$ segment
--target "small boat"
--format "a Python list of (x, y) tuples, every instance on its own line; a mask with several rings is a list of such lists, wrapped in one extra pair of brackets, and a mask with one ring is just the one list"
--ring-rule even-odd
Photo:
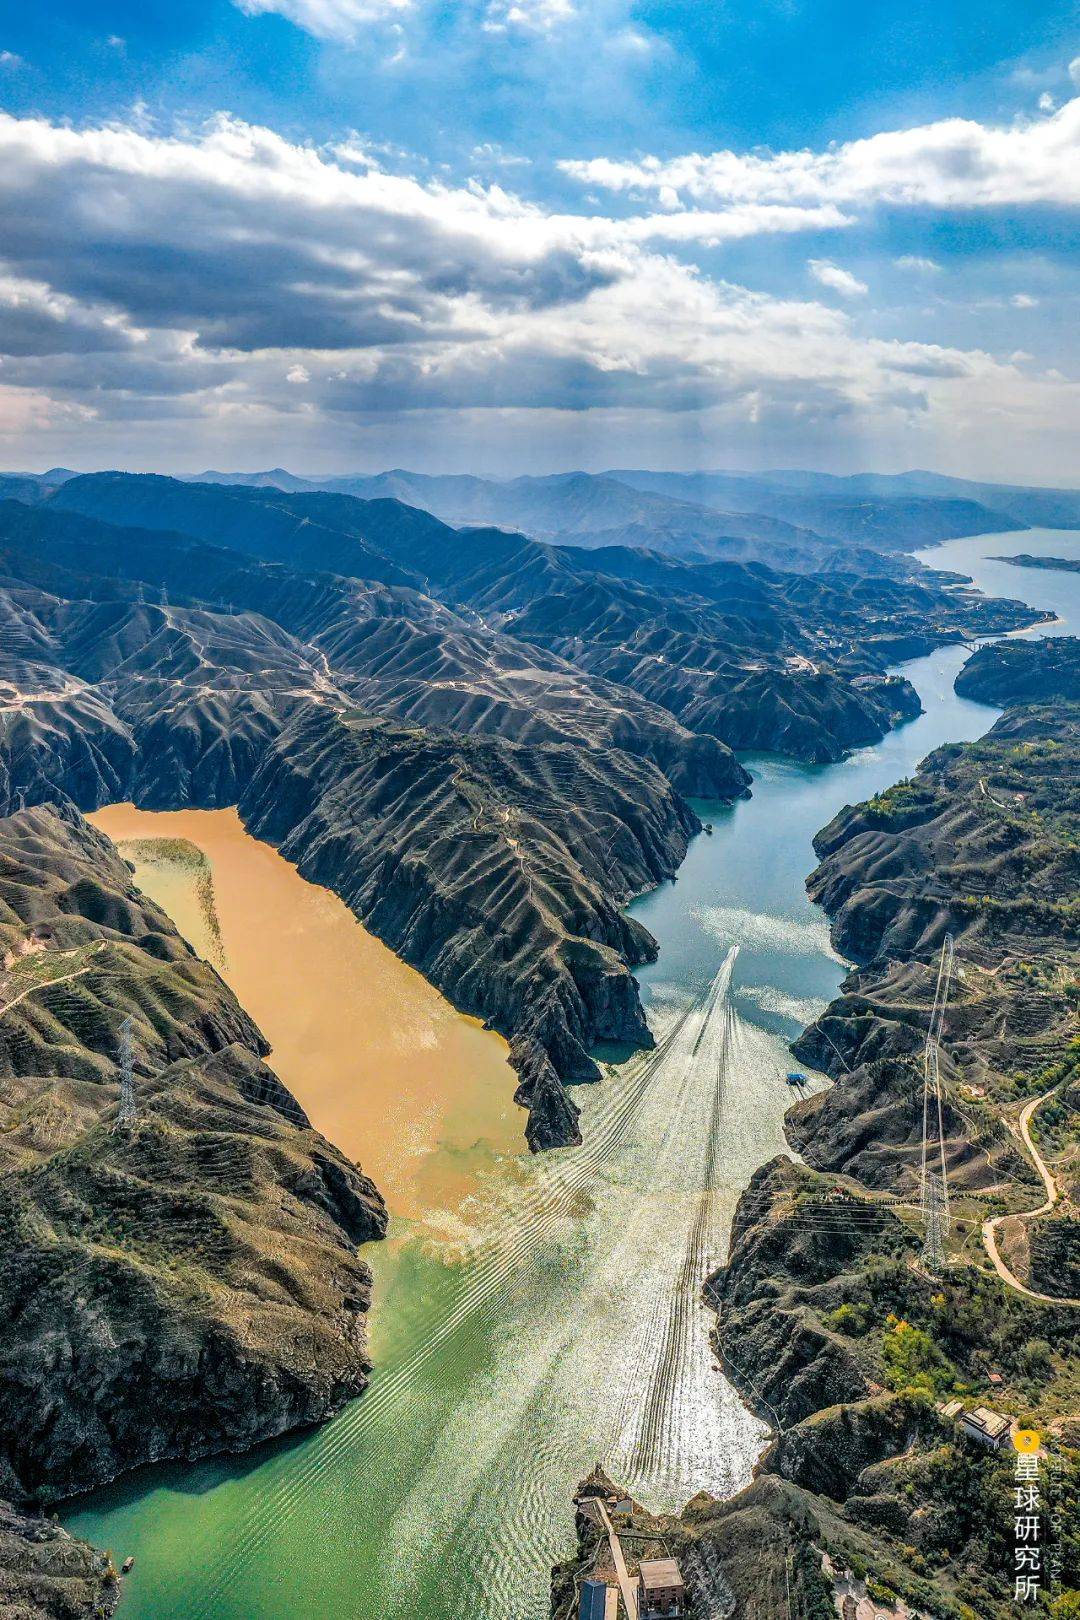
[(123, 1563), (121, 1569), (121, 1574), (124, 1575), (128, 1574), (134, 1566), (136, 1558), (132, 1555), (126, 1558)]
[(808, 1077), (803, 1073), (796, 1071), (789, 1071), (786, 1076), (786, 1080), (787, 1084), (792, 1086), (808, 1084)]

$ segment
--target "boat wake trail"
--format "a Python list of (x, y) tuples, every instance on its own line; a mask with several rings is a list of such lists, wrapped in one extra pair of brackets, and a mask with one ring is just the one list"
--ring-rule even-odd
[[(386, 1554), (370, 1560), (370, 1522), (357, 1542), (356, 1581), (367, 1611), (394, 1620), (426, 1592), (425, 1620), (467, 1612), (497, 1620), (531, 1620), (544, 1608), (548, 1570), (565, 1537), (568, 1490), (598, 1455), (659, 1507), (684, 1487), (721, 1489), (747, 1476), (763, 1432), (712, 1366), (700, 1288), (718, 1252), (745, 1169), (729, 1163), (726, 1099), (736, 1073), (756, 1071), (731, 1004), (732, 947), (712, 981), (663, 1031), (654, 1049), (621, 1069), (585, 1106), (583, 1147), (515, 1163), (493, 1182), (469, 1235), (441, 1258), (418, 1310), (405, 1264), (431, 1237), (408, 1237), (399, 1260), (400, 1309), (414, 1309), (413, 1329), (399, 1337), (364, 1396), (277, 1465), (271, 1458), (244, 1514), (231, 1521), (231, 1546), (218, 1549), (215, 1577), (200, 1590), (190, 1620), (217, 1620), (243, 1613), (244, 1572), (269, 1554), (287, 1521), (300, 1513), (313, 1544), (369, 1517), (386, 1528)], [(438, 1567), (439, 1609), (429, 1607), (433, 1565)]]

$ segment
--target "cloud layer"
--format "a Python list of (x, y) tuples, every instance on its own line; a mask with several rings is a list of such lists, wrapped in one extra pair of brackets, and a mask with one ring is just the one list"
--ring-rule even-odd
[(378, 22), (384, 22), (409, 9), (412, 0), (235, 0), (241, 10), (252, 16), (276, 12), (318, 38), (352, 42), (364, 28)]
[(602, 158), (564, 161), (561, 168), (578, 180), (614, 191), (662, 192), (672, 201), (715, 207), (733, 204), (806, 206), (815, 204), (915, 206), (948, 209), (1080, 204), (1080, 100), (1077, 96), (1052, 115), (997, 128), (957, 117), (909, 129), (884, 132), (819, 152), (805, 150), (759, 155), (721, 151), (706, 155), (692, 154), (666, 161), (650, 156), (633, 163)]
[[(998, 194), (1063, 201), (1078, 179), (1050, 161), (1078, 131), (1077, 103), (1035, 126), (1005, 132), (949, 123), (820, 153), (565, 165), (574, 177), (653, 200), (603, 213), (554, 212), (498, 186), (448, 183), (382, 169), (355, 140), (320, 150), (227, 117), (165, 135), (120, 125), (84, 129), (0, 114), (0, 434), (65, 444), (74, 420), (85, 444), (125, 443), (129, 422), (186, 424), (189, 442), (288, 444), (299, 435), (344, 448), (358, 425), (457, 413), (471, 428), (478, 410), (518, 423), (587, 412), (598, 422), (652, 424), (693, 417), (712, 433), (893, 434), (917, 422), (922, 433), (998, 432), (1014, 444), (1076, 414), (1073, 385), (980, 349), (865, 335), (845, 308), (865, 309), (868, 285), (830, 258), (809, 258), (809, 274), (830, 299), (776, 297), (704, 271), (685, 254), (759, 237), (847, 232), (867, 201), (895, 197), (905, 168), (906, 200)], [(362, 18), (357, 0), (304, 0), (310, 19)], [(933, 266), (908, 255), (909, 272)]]

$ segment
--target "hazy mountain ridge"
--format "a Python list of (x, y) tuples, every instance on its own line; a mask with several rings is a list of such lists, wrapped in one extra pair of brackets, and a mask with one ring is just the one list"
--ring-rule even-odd
[(599, 474), (575, 472), (500, 480), (469, 475), (429, 475), (398, 469), (378, 474), (304, 480), (280, 468), (266, 473), (200, 475), (227, 483), (275, 484), (291, 490), (323, 488), (364, 497), (388, 496), (425, 508), (455, 526), (493, 523), (571, 544), (628, 543), (633, 539), (661, 550), (682, 556), (736, 556), (735, 544), (752, 545), (760, 560), (780, 562), (784, 546), (790, 555), (827, 544), (903, 551), (970, 534), (1016, 530), (1034, 526), (1080, 527), (1080, 490), (1000, 485), (930, 473), (832, 475), (810, 472), (674, 472), (619, 467)]
[[(400, 501), (265, 487), (196, 485), (152, 475), (103, 474), (69, 479), (38, 504), (0, 503), (0, 575), (6, 576), (0, 643), (7, 685), (1, 716), (7, 804), (69, 796), (85, 808), (128, 796), (149, 807), (238, 804), (306, 860), (372, 925), (461, 1004), (493, 1020), (512, 1042), (536, 1147), (574, 1138), (576, 1114), (563, 1083), (596, 1075), (587, 1049), (598, 1038), (648, 1039), (630, 970), (652, 947), (619, 917), (619, 905), (677, 869), (696, 821), (675, 790), (732, 798), (749, 780), (721, 739), (826, 759), (875, 738), (918, 706), (910, 686), (879, 675), (892, 650), (1031, 621), (1026, 610), (942, 590), (936, 580), (832, 573), (823, 581), (732, 562), (695, 568), (655, 554), (611, 548), (600, 573), (583, 553), (494, 528), (459, 531)], [(374, 753), (417, 800), (410, 859), (396, 846), (371, 762)], [(271, 765), (288, 786), (293, 818), (280, 826), (255, 788)], [(502, 934), (477, 924), (497, 891), (513, 908)], [(363, 756), (346, 794), (338, 773), (364, 737)], [(363, 733), (356, 724), (373, 714), (398, 723)], [(593, 807), (590, 827), (577, 825), (580, 801)], [(825, 638), (823, 624), (836, 621), (845, 634)]]

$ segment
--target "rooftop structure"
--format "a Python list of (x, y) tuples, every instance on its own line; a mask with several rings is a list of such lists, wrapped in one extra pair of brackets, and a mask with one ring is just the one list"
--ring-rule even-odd
[(593, 1579), (584, 1582), (581, 1591), (578, 1615), (578, 1620), (615, 1620), (617, 1612), (618, 1596), (616, 1589), (607, 1585), (604, 1581)]
[(685, 1587), (678, 1563), (673, 1559), (643, 1560), (639, 1568), (639, 1612), (642, 1619), (656, 1617), (661, 1620), (685, 1615)]
[(1012, 1418), (994, 1412), (987, 1407), (979, 1407), (971, 1411), (962, 1411), (959, 1418), (961, 1429), (971, 1437), (995, 1449), (999, 1448), (1009, 1437), (1012, 1426)]

